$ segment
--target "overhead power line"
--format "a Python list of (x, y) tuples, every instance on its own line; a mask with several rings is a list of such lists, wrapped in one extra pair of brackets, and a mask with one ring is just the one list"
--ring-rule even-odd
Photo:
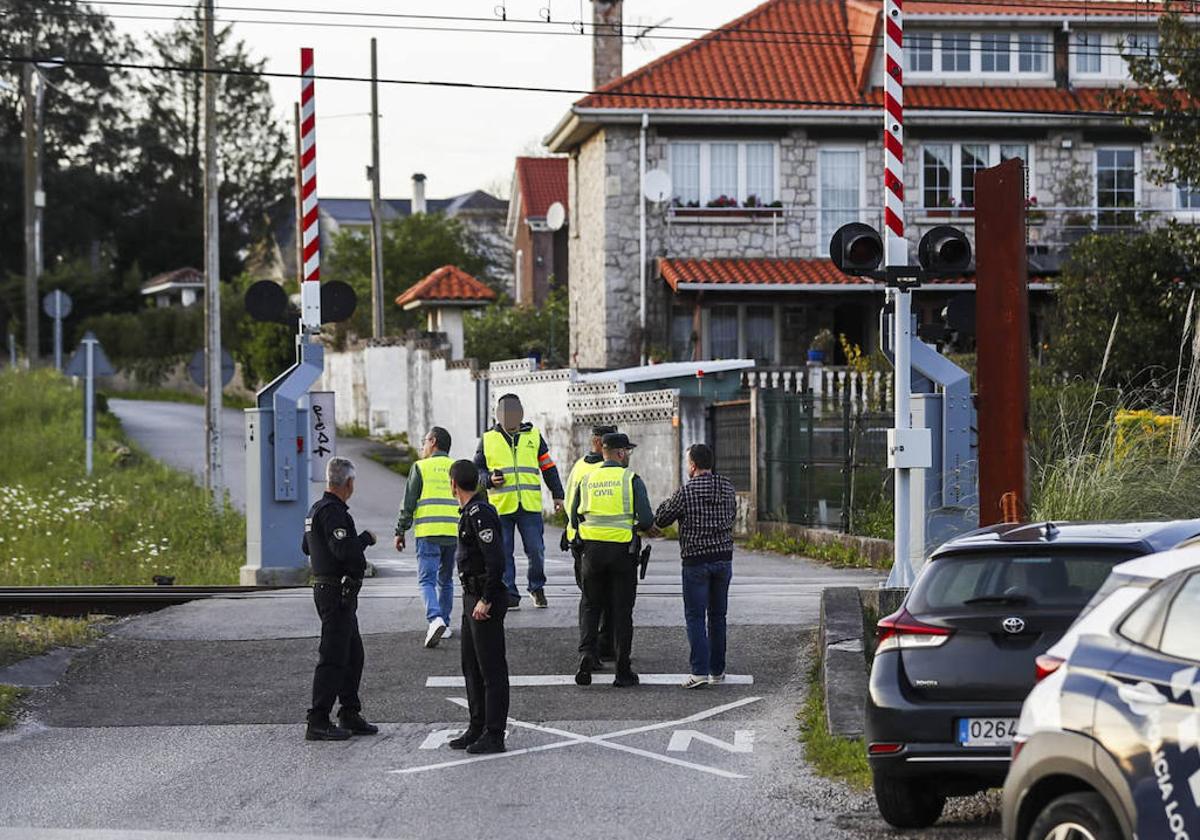
[[(501, 27), (475, 27), (374, 23), (352, 23), (316, 20), (297, 20), (277, 18), (239, 18), (217, 17), (218, 22), (229, 24), (405, 31), (564, 37), (580, 37), (580, 32), (572, 29), (517, 29), (506, 25)], [(846, 46), (856, 41), (878, 45), (883, 42), (880, 37), (849, 33), (776, 30), (754, 30), (737, 28), (730, 30), (700, 30), (709, 33), (716, 33), (715, 37), (722, 43), (749, 43), (758, 46), (771, 44), (801, 46)], [(1068, 54), (1107, 55), (1121, 56), (1133, 54), (1134, 48), (1123, 52), (1120, 48), (1098, 45), (1080, 50), (1073, 44), (1068, 47)], [(175, 22), (182, 18), (162, 15), (105, 14), (108, 19), (119, 20)], [(451, 16), (423, 16), (380, 13), (381, 17), (476, 21), (501, 24), (506, 22), (489, 18), (458, 18)], [(691, 35), (647, 34), (633, 33), (633, 39), (690, 42), (697, 39)], [(64, 10), (39, 10), (34, 13), (44, 17), (96, 17), (96, 12)], [(1020, 54), (1053, 55), (1055, 50), (1051, 43), (1021, 47)], [(1135, 53), (1148, 56), (1159, 53), (1158, 47), (1138, 46)], [(373, 13), (325, 11), (307, 11), (306, 14), (350, 14), (367, 16)], [(147, 2), (138, 4), (160, 6), (188, 11), (189, 7)], [(232, 7), (265, 12), (279, 12), (283, 10), (254, 7)], [(545, 20), (519, 21), (511, 19), (506, 23), (547, 24)], [(757, 32), (764, 37), (746, 37)]]
[[(840, 101), (763, 97), (731, 96), (641, 91), (597, 91), (589, 89), (440, 80), (428, 80), (393, 78), (378, 78), (378, 84), (490, 91), (548, 93), (580, 96), (597, 95), (619, 99), (650, 99), (747, 105), (778, 105), (836, 110), (879, 110), (882, 104), (864, 100)], [(118, 69), (195, 74), (282, 79), (299, 79), (301, 74), (293, 72), (221, 68), (208, 69), (195, 66), (112, 61), (97, 61), (66, 59), (58, 62), (62, 66)], [(1090, 116), (1126, 117), (1126, 113), (1108, 110), (1052, 109), (1029, 111), (1038, 115), (1075, 117)], [(1006, 113), (995, 108), (948, 106), (925, 108), (909, 104), (909, 110), (945, 110), (967, 113)], [(370, 77), (328, 74), (316, 75), (317, 81), (370, 83)], [(0, 55), (0, 62), (22, 65), (46, 61), (42, 56)]]

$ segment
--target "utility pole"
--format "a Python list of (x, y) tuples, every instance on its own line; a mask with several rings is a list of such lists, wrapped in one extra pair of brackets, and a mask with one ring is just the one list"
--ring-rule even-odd
[[(44, 85), (39, 69), (32, 63), (25, 63), (23, 70), (24, 117), (23, 124), (25, 255), (25, 291), (26, 367), (36, 366), (39, 356), (39, 281), (43, 268), (42, 239), (42, 216), (45, 200), (42, 182), (42, 173)], [(33, 54), (32, 43), (29, 54)]]
[(205, 403), (206, 456), (205, 487), (212, 494), (214, 505), (223, 501), (221, 419), (223, 385), (220, 320), (218, 179), (216, 104), (217, 85), (214, 25), (214, 0), (205, 0), (204, 35), (204, 132), (205, 136), (204, 177), (205, 350), (206, 356)]
[(374, 339), (382, 338), (384, 333), (383, 254), (383, 244), (380, 187), (380, 159), (377, 58), (376, 39), (371, 38), (371, 123), (372, 161), (368, 173), (371, 183), (371, 215), (372, 221), (371, 234), (372, 256), (372, 331)]

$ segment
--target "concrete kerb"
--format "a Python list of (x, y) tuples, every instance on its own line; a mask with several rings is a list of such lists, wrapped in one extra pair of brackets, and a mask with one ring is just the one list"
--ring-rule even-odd
[(867, 682), (863, 641), (863, 611), (859, 590), (854, 587), (832, 587), (822, 591), (818, 640), (819, 646), (820, 670), (828, 730), (831, 734), (852, 738), (861, 737), (864, 732), (864, 725)]

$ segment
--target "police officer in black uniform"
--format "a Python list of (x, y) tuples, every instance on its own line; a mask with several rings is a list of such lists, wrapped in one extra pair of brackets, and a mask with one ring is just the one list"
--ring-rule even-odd
[[(357, 597), (366, 569), (365, 548), (375, 544), (377, 538), (369, 531), (357, 532), (346, 503), (354, 492), (354, 465), (348, 458), (334, 457), (327, 464), (327, 490), (309, 511), (302, 546), (304, 553), (310, 557), (314, 580), (314, 600), (321, 623), (319, 657), (314, 676), (312, 705), (307, 716), (306, 740), (345, 740), (354, 735), (375, 735), (379, 729), (362, 718), (359, 691), (364, 662), (364, 652), (356, 615)], [(329, 718), (335, 701), (340, 701), (339, 725), (334, 725)]]
[(486, 491), (479, 490), (479, 471), (473, 461), (457, 460), (450, 469), (451, 488), (460, 505), (459, 539), (456, 559), (463, 591), (461, 634), (462, 666), (468, 698), (470, 721), (467, 731), (449, 742), (451, 749), (464, 749), (472, 755), (505, 752), (505, 729), (509, 708), (509, 680), (505, 648), (504, 621), (509, 601), (504, 578), (506, 563), (499, 515), (487, 499)]

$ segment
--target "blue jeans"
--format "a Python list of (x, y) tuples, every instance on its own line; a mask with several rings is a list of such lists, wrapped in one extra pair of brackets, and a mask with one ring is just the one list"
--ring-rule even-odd
[(721, 560), (682, 567), (683, 598), (688, 640), (690, 645), (690, 666), (692, 675), (700, 676), (724, 674), (726, 663), (726, 621), (729, 589), (732, 576), (732, 561)]
[(516, 585), (515, 544), (515, 533), (519, 530), (523, 547), (529, 561), (527, 573), (528, 591), (532, 593), (543, 589), (546, 582), (544, 567), (544, 525), (540, 511), (536, 512), (520, 510), (518, 512), (501, 516), (503, 543), (506, 561), (506, 568), (503, 579), (511, 598), (521, 597)]
[(431, 622), (439, 616), (449, 625), (451, 617), (454, 593), (453, 586), (456, 546), (452, 544), (443, 546), (424, 538), (416, 538), (416, 548), (418, 567), (418, 583), (426, 609), (426, 621)]

